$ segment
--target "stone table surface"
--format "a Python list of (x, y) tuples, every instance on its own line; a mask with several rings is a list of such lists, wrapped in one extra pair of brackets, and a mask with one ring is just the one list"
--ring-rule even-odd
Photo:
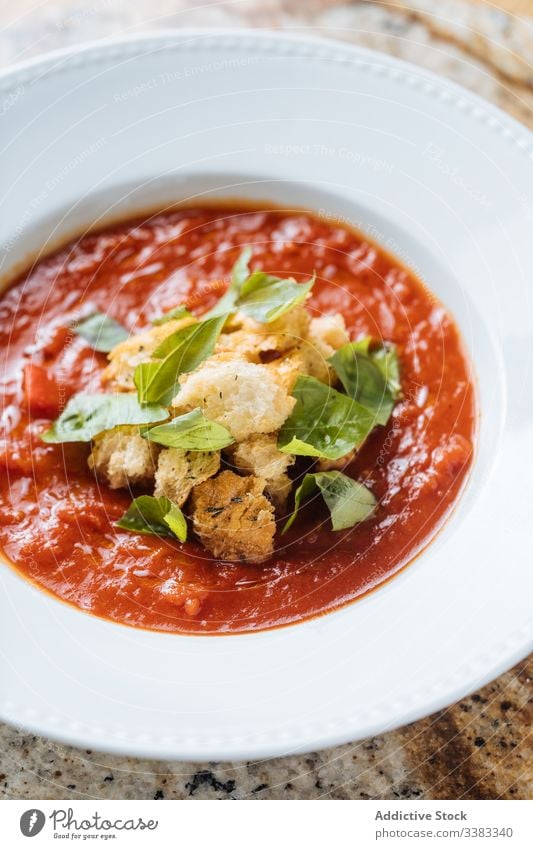
[[(4, 798), (67, 799), (102, 798), (132, 799), (233, 798), (260, 799), (334, 798), (341, 799), (419, 799), (532, 798), (533, 761), (527, 739), (533, 719), (531, 678), (533, 661), (524, 661), (475, 694), (441, 712), (396, 731), (324, 751), (245, 763), (208, 763), (165, 762), (108, 755), (58, 744), (0, 724), (0, 789)], [(0, 66), (88, 39), (169, 27), (194, 26), (250, 26), (280, 28), (343, 39), (390, 53), (436, 71), (479, 93), (531, 127), (533, 123), (533, 19), (508, 14), (491, 5), (461, 0), (397, 0), (393, 3), (317, 0), (228, 0), (206, 5), (184, 0), (56, 0), (52, 3), (33, 0), (0, 0)]]

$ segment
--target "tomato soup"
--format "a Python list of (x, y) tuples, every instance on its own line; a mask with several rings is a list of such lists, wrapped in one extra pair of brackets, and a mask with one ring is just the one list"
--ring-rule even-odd
[[(3, 388), (0, 501), (0, 547), (21, 574), (57, 597), (95, 615), (137, 627), (181, 633), (222, 633), (258, 630), (292, 623), (333, 610), (370, 591), (407, 564), (434, 536), (458, 499), (472, 460), (476, 412), (471, 374), (455, 322), (421, 282), (397, 260), (350, 228), (301, 212), (227, 205), (177, 209), (89, 234), (37, 263), (0, 298), (0, 332)], [(134, 333), (150, 325), (151, 319), (183, 302), (198, 315), (213, 305), (226, 288), (232, 266), (245, 244), (253, 247), (254, 264), (271, 273), (305, 279), (315, 271), (318, 277), (308, 304), (314, 315), (342, 312), (352, 339), (367, 335), (396, 344), (401, 366), (402, 395), (387, 426), (376, 428), (346, 471), (371, 489), (379, 503), (372, 518), (347, 531), (332, 532), (328, 513), (312, 501), (286, 535), (277, 534), (275, 554), (261, 565), (214, 561), (195, 540), (186, 543), (120, 531), (114, 524), (129, 506), (132, 494), (124, 490), (110, 490), (87, 467), (88, 444), (47, 445), (39, 438), (75, 392), (102, 391), (99, 378), (108, 360), (70, 330), (73, 322), (91, 310), (106, 312)]]

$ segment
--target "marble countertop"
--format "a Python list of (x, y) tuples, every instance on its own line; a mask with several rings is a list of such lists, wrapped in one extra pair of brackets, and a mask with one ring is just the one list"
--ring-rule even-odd
[[(139, 799), (222, 798), (279, 799), (314, 798), (367, 799), (531, 798), (533, 764), (526, 742), (533, 718), (531, 677), (533, 670), (532, 660), (523, 662), (475, 694), (437, 714), (396, 731), (359, 742), (309, 754), (247, 763), (192, 763), (156, 761), (106, 755), (64, 746), (0, 724), (0, 788), (3, 798), (68, 799), (100, 798)], [(488, 5), (462, 0), (412, 0), (408, 3), (346, 2), (333, 0), (228, 0), (201, 7), (192, 0), (99, 0), (60, 0), (35, 7), (33, 0), (0, 0), (0, 66), (84, 40), (167, 27), (194, 26), (254, 26), (280, 28), (347, 40), (390, 53), (441, 73), (486, 97), (532, 128), (533, 124), (533, 20), (513, 16)]]

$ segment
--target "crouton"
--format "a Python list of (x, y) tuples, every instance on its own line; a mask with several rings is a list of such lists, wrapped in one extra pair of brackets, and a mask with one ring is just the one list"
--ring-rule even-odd
[(290, 394), (299, 375), (304, 373), (304, 361), (299, 349), (289, 353), (285, 356), (274, 360), (266, 365), (266, 367), (273, 378), (286, 392)]
[(89, 468), (94, 470), (99, 479), (105, 480), (112, 489), (127, 487), (134, 485), (145, 485), (153, 481), (159, 448), (152, 443), (142, 438), (138, 427), (130, 426), (121, 426), (105, 432), (97, 436), (94, 441), (92, 451), (88, 459)]
[(334, 377), (334, 373), (332, 368), (328, 363), (321, 348), (320, 349), (312, 338), (303, 341), (298, 350), (298, 357), (301, 364), (301, 372), (311, 376), (327, 384), (332, 384)]
[(284, 356), (267, 364), (268, 369), (278, 383), (290, 394), (299, 375), (310, 375), (326, 383), (333, 383), (334, 379), (333, 371), (318, 349), (310, 342), (305, 340), (295, 349)]
[(195, 321), (194, 317), (188, 317), (167, 322), (130, 337), (115, 347), (108, 355), (109, 364), (103, 372), (101, 378), (103, 383), (107, 385), (112, 391), (131, 391), (135, 389), (133, 378), (136, 367), (139, 363), (149, 361), (153, 352), (164, 339), (174, 332), (187, 326)]
[(295, 457), (277, 450), (277, 434), (255, 435), (244, 441), (231, 446), (225, 452), (227, 457), (233, 468), (239, 471), (257, 476), (266, 481), (265, 490), (273, 502), (278, 512), (283, 510), (293, 484), (287, 474), (287, 468), (295, 463)]
[(160, 451), (155, 477), (155, 488), (154, 495), (158, 497), (165, 496), (179, 506), (183, 505), (187, 499), (193, 487), (205, 481), (217, 473), (220, 467), (220, 452), (188, 452), (175, 448), (167, 448)]
[(234, 332), (221, 334), (215, 347), (215, 354), (222, 354), (230, 353), (240, 358), (248, 360), (249, 362), (260, 363), (265, 352), (273, 350), (277, 352), (279, 343), (278, 337), (273, 336), (267, 332), (261, 331), (251, 333), (244, 330), (237, 330)]
[(283, 334), (296, 340), (305, 338), (308, 333), (310, 324), (310, 315), (305, 303), (301, 303), (282, 315), (282, 316), (269, 324), (271, 331), (279, 334)]
[(259, 322), (240, 312), (231, 317), (226, 327), (226, 332), (241, 330), (249, 333), (266, 332), (273, 336), (286, 336), (288, 346), (293, 347), (308, 335), (311, 319), (308, 311), (304, 304), (299, 304), (294, 307), (274, 321), (267, 323)]
[(267, 480), (272, 480), (287, 471), (288, 467), (295, 463), (295, 457), (277, 450), (277, 434), (257, 434), (246, 440), (228, 447), (227, 452), (236, 467), (241, 471), (253, 474)]
[(260, 323), (241, 313), (237, 313), (226, 326), (225, 332), (220, 335), (215, 351), (216, 353), (231, 352), (253, 362), (259, 363), (264, 361), (265, 356), (273, 354), (281, 355), (297, 347), (307, 335), (310, 322), (309, 315), (305, 307), (298, 305), (275, 321), (270, 323)]
[(194, 487), (191, 498), (191, 510), (194, 530), (206, 549), (219, 559), (232, 561), (236, 560), (258, 563), (268, 558), (273, 553), (273, 540), (275, 532), (274, 510), (272, 505), (263, 493), (265, 486), (265, 480), (254, 476), (240, 476), (230, 471), (223, 471), (218, 476)]
[(196, 371), (180, 376), (181, 390), (172, 403), (181, 413), (201, 406), (206, 417), (225, 426), (237, 441), (241, 441), (254, 434), (269, 433), (279, 429), (292, 411), (295, 401), (277, 381), (266, 366), (252, 363), (239, 359), (226, 359), (227, 355), (216, 355), (206, 360)]
[(350, 340), (345, 328), (344, 318), (339, 314), (321, 316), (310, 321), (309, 330), (307, 338), (303, 339), (297, 349), (295, 364), (300, 363), (300, 371), (328, 384), (335, 384), (337, 380), (333, 368), (329, 365), (328, 360), (338, 348)]
[(349, 338), (346, 328), (344, 318), (339, 312), (338, 314), (324, 315), (311, 320), (308, 338), (325, 359), (331, 357), (340, 347), (349, 342)]

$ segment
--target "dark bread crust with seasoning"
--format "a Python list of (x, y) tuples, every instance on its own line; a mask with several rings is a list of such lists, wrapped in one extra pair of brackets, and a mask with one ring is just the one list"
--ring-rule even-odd
[(257, 563), (266, 560), (273, 553), (273, 540), (275, 532), (274, 509), (272, 503), (263, 495), (266, 483), (264, 479), (251, 475), (242, 477), (230, 471), (223, 471), (216, 477), (208, 480), (194, 488), (191, 497), (191, 508), (194, 530), (203, 544), (215, 557), (225, 560), (237, 560)]

